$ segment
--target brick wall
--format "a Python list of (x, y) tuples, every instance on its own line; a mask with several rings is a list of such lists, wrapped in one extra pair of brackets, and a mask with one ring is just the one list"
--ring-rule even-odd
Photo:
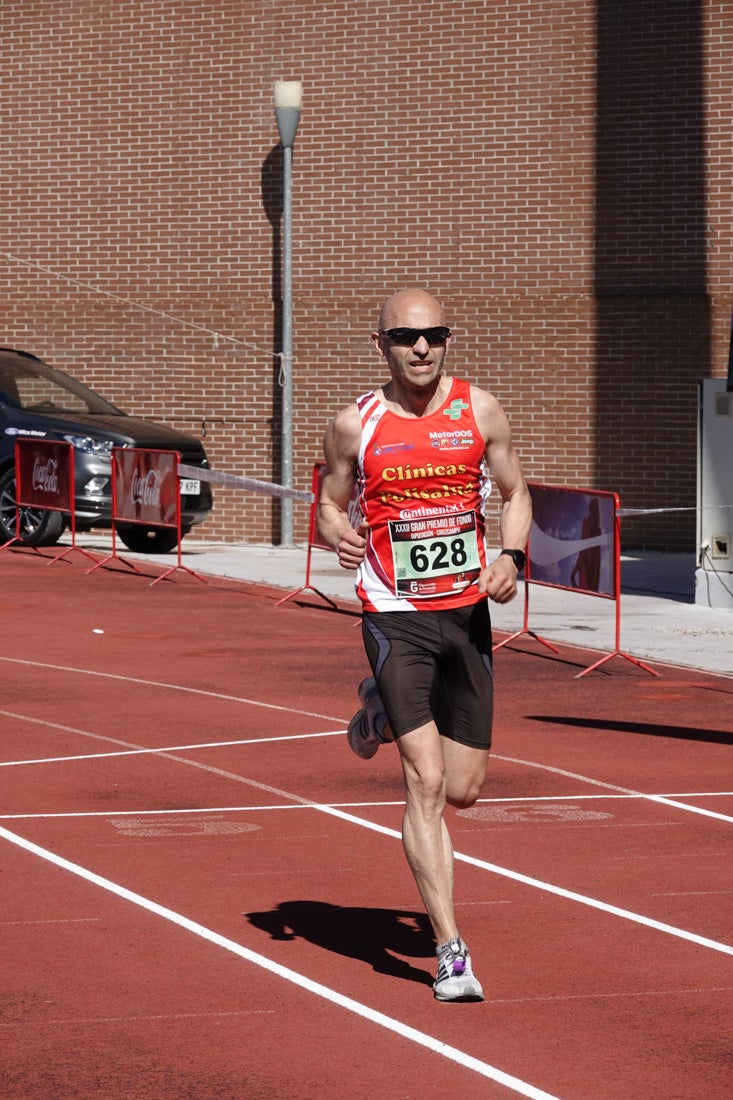
[[(626, 507), (695, 506), (696, 381), (726, 373), (731, 299), (730, 120), (733, 10), (724, 2), (597, 0), (333, 0), (329, 2), (215, 0), (3, 0), (0, 27), (8, 56), (0, 102), (6, 162), (0, 187), (0, 222), (5, 251), (0, 293), (0, 343), (29, 350), (73, 373), (126, 410), (202, 435), (213, 467), (279, 482), (279, 370), (282, 165), (272, 101), (274, 79), (302, 79), (305, 100), (293, 158), (294, 481), (306, 489), (330, 413), (383, 376), (368, 337), (383, 297), (403, 285), (424, 285), (441, 297), (457, 334), (451, 352), (453, 370), (494, 391), (507, 409), (526, 471), (535, 480), (618, 491)], [(195, 534), (229, 540), (278, 541), (278, 505), (234, 490), (218, 490), (214, 514)], [(694, 542), (694, 519), (672, 513), (624, 523), (626, 544), (685, 550)], [(307, 508), (295, 505), (296, 539), (307, 535)]]

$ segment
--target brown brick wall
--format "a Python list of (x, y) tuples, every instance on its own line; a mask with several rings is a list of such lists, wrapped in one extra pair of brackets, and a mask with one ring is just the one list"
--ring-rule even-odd
[[(328, 415), (382, 376), (368, 338), (383, 296), (402, 285), (426, 285), (443, 299), (456, 334), (452, 369), (496, 392), (510, 416), (526, 470), (537, 481), (618, 490), (626, 507), (695, 506), (696, 381), (726, 373), (731, 299), (731, 58), (733, 11), (727, 2), (516, 0), (343, 0), (326, 3), (171, 0), (3, 0), (0, 27), (8, 55), (0, 101), (5, 162), (0, 190), (0, 221), (6, 256), (0, 288), (0, 343), (29, 350), (82, 378), (122, 407), (202, 435), (214, 468), (280, 481), (278, 386), (281, 164), (272, 100), (274, 79), (303, 79), (304, 105), (293, 161), (294, 461), (296, 487), (307, 489)], [(219, 489), (215, 512), (197, 534), (229, 540), (278, 541), (278, 516), (271, 500)], [(692, 512), (625, 522), (626, 544), (687, 550), (695, 539)], [(296, 539), (307, 535), (307, 508), (295, 505)]]

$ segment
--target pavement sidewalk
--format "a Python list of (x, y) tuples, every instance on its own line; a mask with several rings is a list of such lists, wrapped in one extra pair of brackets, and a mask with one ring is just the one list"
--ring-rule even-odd
[[(733, 676), (733, 612), (694, 604), (695, 562), (693, 554), (636, 553), (622, 556), (621, 575), (620, 650), (638, 658)], [(181, 545), (181, 564), (197, 573), (283, 588), (283, 596), (306, 585), (307, 546), (281, 547), (243, 543), (230, 544), (204, 541), (188, 536)], [(600, 651), (599, 656), (615, 650), (615, 601), (530, 583), (528, 595), (528, 628), (553, 643)], [(313, 548), (311, 555), (310, 584), (315, 591), (303, 591), (301, 598), (318, 600), (318, 593), (342, 601), (354, 601), (354, 575), (340, 568), (333, 552)], [(525, 586), (521, 582), (518, 596), (510, 605), (492, 605), (492, 619), (495, 630), (510, 633), (523, 629)], [(144, 555), (130, 553), (118, 540), (117, 553), (124, 558), (150, 562), (158, 568), (170, 568), (176, 564), (176, 554)], [(93, 552), (110, 553), (111, 535), (95, 532), (78, 536), (77, 544)], [(528, 637), (527, 644), (539, 645)], [(611, 667), (621, 658), (614, 658)]]

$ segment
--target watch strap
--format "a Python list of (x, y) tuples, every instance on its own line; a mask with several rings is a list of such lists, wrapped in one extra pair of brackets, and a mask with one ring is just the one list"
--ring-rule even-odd
[(505, 555), (510, 556), (517, 570), (521, 572), (524, 568), (526, 563), (526, 555), (522, 550), (505, 548), (500, 551), (500, 556)]

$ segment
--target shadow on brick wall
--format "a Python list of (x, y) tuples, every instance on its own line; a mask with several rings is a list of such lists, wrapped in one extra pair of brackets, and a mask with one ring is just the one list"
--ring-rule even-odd
[[(702, 31), (700, 5), (690, 0), (599, 0), (596, 6), (597, 48), (596, 101), (596, 216), (595, 255), (597, 419), (597, 486), (619, 492), (622, 506), (641, 508), (696, 506), (697, 383), (711, 372), (711, 312), (706, 279), (706, 218)], [(692, 511), (626, 519), (621, 533), (625, 547), (687, 551), (694, 547), (696, 514)]]
[[(279, 382), (281, 363), (283, 315), (282, 236), (283, 210), (284, 206), (283, 169), (284, 156), (282, 143), (278, 143), (264, 160), (261, 171), (261, 193), (263, 206), (272, 230), (271, 263), (272, 325), (272, 351), (271, 382), (272, 402), (269, 423), (271, 438), (270, 450), (271, 456), (270, 481), (281, 483), (282, 453), (282, 388)], [(272, 542), (279, 543), (281, 538), (280, 505), (276, 498), (271, 498), (265, 502), (271, 511)]]

